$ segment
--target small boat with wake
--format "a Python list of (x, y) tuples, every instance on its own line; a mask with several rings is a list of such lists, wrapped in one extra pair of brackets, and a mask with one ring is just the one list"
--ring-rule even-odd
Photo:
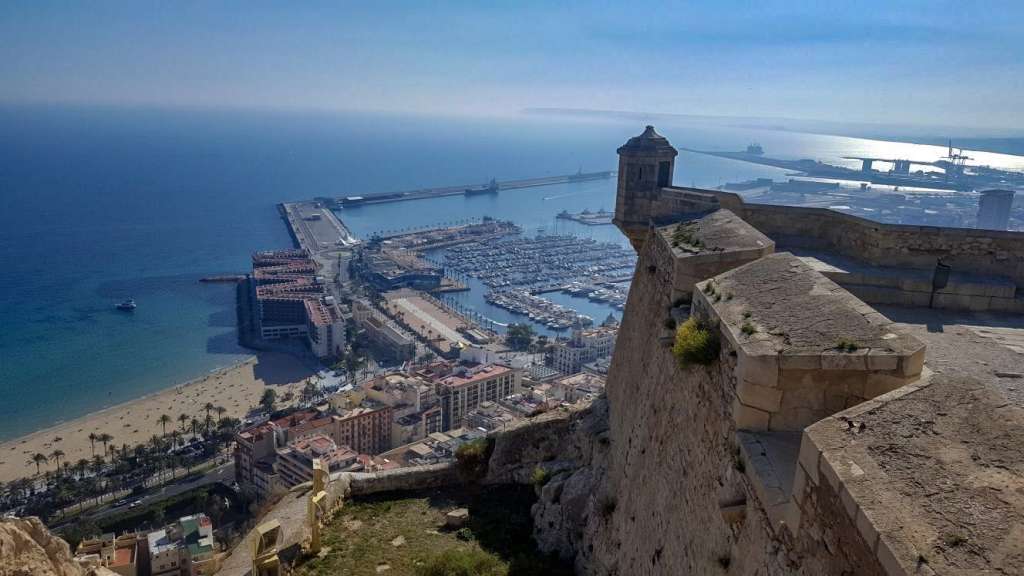
[(116, 309), (121, 311), (134, 312), (137, 306), (133, 298), (129, 297), (129, 298), (116, 305)]

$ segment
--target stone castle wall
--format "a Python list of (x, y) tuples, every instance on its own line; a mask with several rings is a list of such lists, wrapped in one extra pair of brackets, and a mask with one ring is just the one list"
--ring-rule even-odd
[(702, 190), (717, 197), (722, 207), (728, 208), (759, 230), (779, 243), (831, 251), (878, 266), (904, 267), (931, 270), (939, 257), (956, 271), (1011, 278), (1017, 285), (1019, 291), (1024, 288), (1024, 233), (1018, 232), (923, 226), (884, 224), (823, 208), (794, 207), (747, 203), (738, 195), (726, 192)]
[[(606, 474), (594, 490), (586, 525), (580, 528), (578, 566), (588, 574), (694, 574), (717, 573), (744, 574), (881, 574), (872, 550), (864, 545), (854, 524), (843, 511), (839, 496), (820, 484), (806, 500), (812, 511), (794, 534), (769, 520), (763, 497), (747, 473), (749, 467), (738, 442), (733, 410), (736, 393), (736, 351), (725, 338), (719, 361), (710, 366), (681, 368), (669, 349), (672, 332), (661, 326), (670, 312), (673, 263), (656, 241), (644, 243), (608, 381), (609, 429)], [(820, 553), (820, 542), (826, 542), (828, 553)]]

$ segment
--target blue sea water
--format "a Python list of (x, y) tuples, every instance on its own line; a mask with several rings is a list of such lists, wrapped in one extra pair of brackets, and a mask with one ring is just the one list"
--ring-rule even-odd
[[(565, 120), (531, 117), (480, 120), (389, 115), (340, 115), (180, 110), (0, 107), (0, 272), (0, 439), (12, 437), (189, 380), (248, 355), (236, 343), (233, 286), (197, 282), (203, 275), (245, 272), (250, 251), (288, 246), (291, 242), (275, 209), (276, 203), (322, 195), (341, 195), (560, 174), (616, 167), (615, 148), (643, 128), (632, 122)], [(341, 218), (359, 235), (489, 215), (514, 220), (531, 231), (572, 232), (622, 242), (617, 230), (556, 222), (558, 211), (614, 207), (614, 182), (609, 180), (466, 198), (461, 197), (374, 206), (342, 211)], [(827, 159), (870, 152), (875, 141), (728, 127), (659, 126), (676, 145), (736, 150), (757, 139), (774, 155), (792, 157), (806, 155)], [(682, 153), (677, 162), (678, 183), (715, 186), (723, 181), (784, 175), (780, 170)], [(117, 312), (113, 305), (131, 295), (140, 305), (135, 315)]]

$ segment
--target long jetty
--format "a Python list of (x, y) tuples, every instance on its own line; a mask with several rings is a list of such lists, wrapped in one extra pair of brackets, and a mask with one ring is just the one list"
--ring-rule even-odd
[(405, 201), (459, 195), (471, 196), (475, 195), (494, 194), (504, 190), (511, 190), (570, 183), (609, 179), (615, 175), (616, 171), (602, 171), (585, 173), (581, 171), (575, 174), (506, 181), (492, 181), (486, 184), (475, 184), (421, 189), (397, 192), (385, 192), (348, 196), (333, 199), (340, 207), (353, 207), (363, 205)]

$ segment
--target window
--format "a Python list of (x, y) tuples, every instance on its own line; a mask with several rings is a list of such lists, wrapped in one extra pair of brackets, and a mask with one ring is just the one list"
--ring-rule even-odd
[(658, 187), (665, 187), (670, 185), (670, 162), (666, 161), (661, 161), (658, 166), (658, 176), (657, 183)]

